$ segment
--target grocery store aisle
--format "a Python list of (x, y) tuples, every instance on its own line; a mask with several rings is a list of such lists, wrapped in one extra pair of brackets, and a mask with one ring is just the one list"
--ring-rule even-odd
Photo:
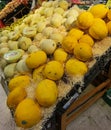
[[(87, 110), (83, 113), (76, 119), (68, 125), (67, 130), (111, 130), (111, 107), (108, 106), (102, 99), (102, 98), (100, 99)], [(6, 105), (6, 95), (1, 85), (0, 86), (0, 130), (18, 130), (15, 127), (15, 125), (9, 110)], [(88, 86), (88, 89), (90, 89), (90, 86)]]

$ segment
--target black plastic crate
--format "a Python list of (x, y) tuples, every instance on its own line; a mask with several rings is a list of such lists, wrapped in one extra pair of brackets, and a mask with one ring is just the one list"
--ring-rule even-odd
[(31, 8), (32, 1), (30, 0), (29, 1), (27, 5), (26, 3), (26, 5), (21, 3), (20, 5), (16, 7), (13, 11), (6, 15), (7, 16), (3, 18), (2, 21), (6, 26), (8, 26), (12, 24), (13, 22), (14, 24), (14, 17), (17, 19), (19, 19), (23, 17), (23, 16), (28, 14), (30, 12)]
[[(50, 119), (44, 124), (44, 128), (41, 130), (59, 130), (61, 125), (60, 122), (61, 124), (61, 117), (62, 115), (74, 101), (78, 98), (81, 93), (78, 92), (78, 89), (81, 87), (82, 92), (87, 86), (100, 72), (98, 64), (96, 63), (85, 76), (84, 79), (84, 86), (80, 86), (80, 84), (78, 83), (74, 85), (74, 86), (66, 96), (67, 97), (65, 97), (59, 102), (58, 103), (56, 107), (56, 109), (54, 113), (52, 115), (51, 119)], [(53, 122), (54, 121), (56, 122)]]
[[(74, 86), (66, 96), (67, 97), (65, 97), (59, 102), (58, 103), (55, 110), (52, 114), (52, 116), (48, 119), (47, 120), (47, 121), (43, 123), (43, 129), (41, 130), (59, 130), (59, 126), (61, 125), (60, 123), (61, 117), (62, 115), (75, 100), (77, 100), (77, 99), (81, 93), (80, 94), (79, 90), (81, 87), (81, 92), (85, 91), (84, 90), (96, 77), (107, 65), (111, 60), (111, 47), (106, 51), (105, 55), (104, 53), (101, 57), (96, 57), (96, 61), (97, 61), (84, 77), (84, 84), (82, 84), (82, 87), (80, 83), (76, 83)], [(1, 79), (3, 86), (3, 87), (7, 87), (5, 88), (4, 89), (8, 88), (6, 83), (5, 78), (1, 76), (2, 78)], [(68, 83), (67, 78), (68, 77), (64, 76), (63, 80), (66, 84)]]
[(56, 113), (54, 112), (52, 116), (51, 115), (51, 119), (50, 117), (46, 122), (44, 122), (42, 130), (57, 130), (57, 123), (56, 118), (57, 120), (56, 115)]
[[(84, 85), (82, 86), (78, 83), (74, 85), (73, 89), (71, 89), (71, 91), (67, 94), (65, 98), (64, 98), (57, 104), (56, 109), (52, 116), (44, 125), (45, 129), (43, 127), (43, 130), (59, 130), (60, 128), (61, 117), (62, 115), (74, 101), (78, 98), (81, 93), (80, 94), (78, 90), (81, 86), (81, 90), (84, 91), (85, 88), (99, 75), (101, 71), (105, 69), (105, 68), (111, 60), (111, 47), (106, 51), (105, 55), (104, 53), (101, 57), (96, 57), (97, 62), (93, 65), (93, 66), (84, 77)], [(66, 83), (68, 82), (67, 79), (67, 78), (63, 81)]]
[(106, 51), (107, 52), (100, 57), (95, 58), (97, 59), (99, 68), (100, 70), (104, 70), (106, 65), (108, 64), (109, 61), (110, 63), (111, 57), (111, 47)]

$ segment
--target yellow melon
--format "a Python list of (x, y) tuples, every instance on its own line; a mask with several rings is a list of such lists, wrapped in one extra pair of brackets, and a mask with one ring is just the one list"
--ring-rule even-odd
[(90, 45), (86, 43), (79, 43), (75, 46), (74, 50), (74, 54), (76, 58), (82, 61), (86, 61), (90, 60), (93, 56), (92, 49)]
[(37, 86), (36, 89), (36, 94), (35, 95), (37, 100), (39, 104), (45, 107), (48, 107), (52, 105), (56, 102), (58, 94), (58, 89), (55, 82), (51, 80), (47, 79), (42, 80)]
[(86, 34), (82, 36), (79, 40), (80, 44), (81, 42), (86, 43), (87, 43), (91, 46), (95, 45), (94, 44), (94, 40), (93, 39), (90, 35)]
[(84, 12), (83, 12), (78, 16), (77, 21), (77, 26), (81, 29), (87, 29), (93, 24), (94, 18), (92, 14), (90, 12), (86, 11)]
[(72, 28), (74, 29), (71, 29), (68, 33), (69, 36), (73, 36), (74, 37), (78, 40), (81, 38), (84, 33), (82, 30), (76, 28)]
[(62, 48), (67, 52), (69, 53), (73, 53), (73, 50), (75, 46), (78, 42), (76, 38), (72, 36), (68, 36), (64, 37), (62, 44)]
[(47, 60), (47, 56), (45, 52), (40, 50), (35, 52), (30, 53), (26, 60), (26, 63), (28, 67), (32, 69), (35, 68), (39, 67), (39, 66), (44, 64)]
[(107, 24), (108, 32), (110, 36), (111, 34), (111, 22), (110, 20)]
[(93, 15), (94, 17), (99, 18), (105, 18), (107, 14), (108, 10), (108, 7), (106, 5), (102, 4), (95, 4), (97, 5), (93, 5), (89, 10)]
[(13, 78), (9, 81), (8, 87), (11, 92), (13, 90), (17, 87), (25, 87), (29, 86), (31, 82), (31, 78), (29, 76), (25, 75), (19, 75), (21, 76), (17, 76)]
[(83, 75), (87, 72), (88, 69), (85, 63), (76, 59), (70, 59), (66, 62), (66, 66), (65, 66), (67, 74), (72, 76)]
[(24, 128), (30, 128), (37, 124), (41, 119), (42, 117), (42, 112), (40, 107), (38, 103), (34, 102), (31, 98), (27, 98), (25, 99), (21, 102), (20, 102), (15, 111), (14, 117), (15, 119), (15, 123), (16, 121), (17, 126)]
[(64, 70), (63, 65), (58, 61), (56, 61), (52, 60), (54, 61), (49, 61), (46, 65), (44, 69), (44, 74), (48, 79), (55, 80), (60, 80), (62, 77), (64, 73)]
[(98, 18), (96, 19), (95, 19), (93, 24), (89, 29), (89, 33), (94, 39), (101, 40), (105, 38), (108, 34), (108, 29), (105, 22), (103, 22), (105, 21), (99, 18)]

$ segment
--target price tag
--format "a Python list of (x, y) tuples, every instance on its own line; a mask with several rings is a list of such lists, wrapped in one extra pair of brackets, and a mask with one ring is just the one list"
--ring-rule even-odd
[(106, 4), (107, 7), (111, 8), (111, 0), (108, 0)]

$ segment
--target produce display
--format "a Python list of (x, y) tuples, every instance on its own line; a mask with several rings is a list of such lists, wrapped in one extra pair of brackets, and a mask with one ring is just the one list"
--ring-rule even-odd
[[(10, 0), (6, 2), (4, 1), (1, 1), (0, 3), (1, 7), (3, 2), (4, 3), (5, 2), (4, 8), (0, 10), (0, 28), (4, 28), (3, 27), (8, 25), (8, 26), (15, 21), (17, 21), (15, 20), (23, 17), (23, 16), (28, 14), (29, 13), (31, 9), (33, 9), (35, 5), (34, 5), (31, 0)], [(31, 5), (33, 4), (33, 6)]]
[[(19, 22), (14, 22), (11, 26), (3, 28), (0, 33), (0, 66), (2, 69), (8, 83), (9, 93), (7, 99), (7, 105), (14, 113), (14, 118), (17, 126), (21, 129), (25, 129), (32, 128), (37, 130), (41, 130), (45, 121), (51, 116), (56, 107), (56, 105), (60, 100), (66, 96), (69, 91), (73, 88), (75, 83), (82, 81), (84, 76), (93, 65), (97, 61), (95, 57), (100, 56), (111, 46), (111, 37), (110, 39), (111, 31), (111, 10), (103, 4), (99, 4), (91, 6), (88, 10), (81, 9), (75, 5), (71, 6), (66, 0), (57, 0), (53, 1), (44, 1), (40, 7), (33, 12), (30, 13)], [(63, 81), (64, 77), (66, 77), (68, 82), (67, 84)]]
[(2, 19), (7, 16), (7, 15), (13, 11), (15, 10), (13, 9), (16, 9), (19, 5), (23, 4), (27, 5), (28, 1), (29, 0), (13, 0), (9, 2), (0, 12), (0, 19)]

